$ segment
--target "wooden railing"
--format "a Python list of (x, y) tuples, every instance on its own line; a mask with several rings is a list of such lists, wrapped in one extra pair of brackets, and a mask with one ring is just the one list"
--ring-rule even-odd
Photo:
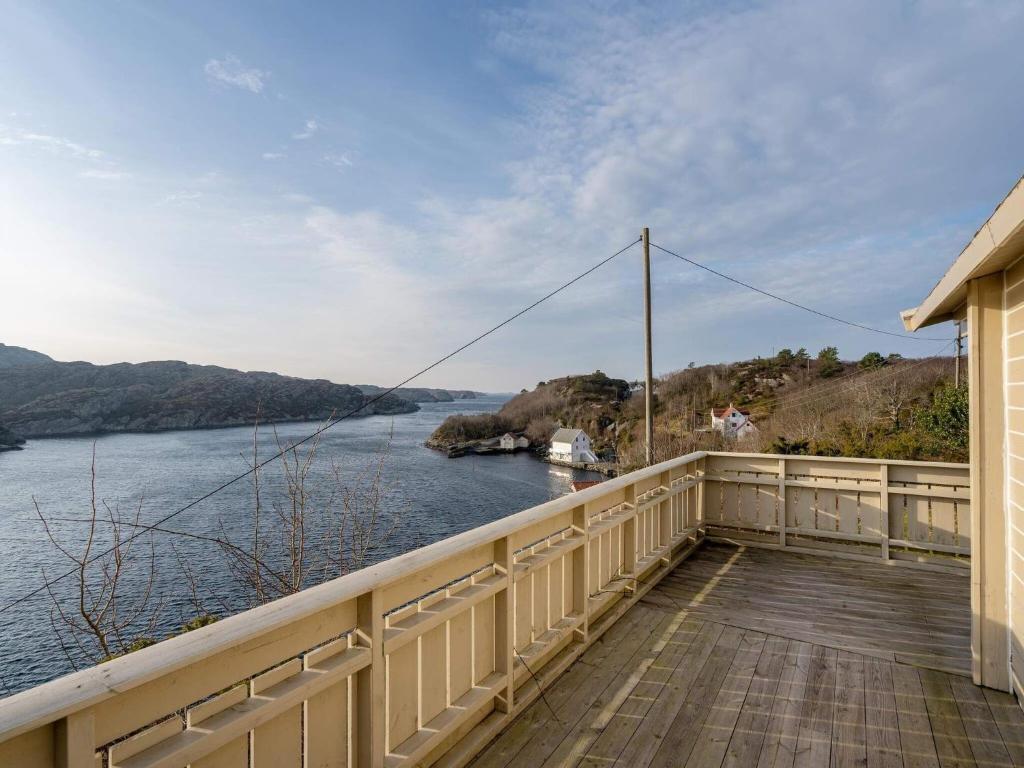
[(970, 508), (969, 469), (967, 465), (935, 463), (748, 454), (710, 454), (704, 478), (704, 521), (709, 535), (734, 539), (744, 543), (818, 554), (824, 551), (840, 556), (944, 568), (969, 566), (970, 542)]
[(965, 466), (700, 452), (614, 479), (123, 657), (0, 701), (0, 766), (83, 768), (210, 768), (464, 764), (652, 586), (697, 547), (705, 535), (742, 537), (744, 543), (917, 564), (919, 558), (958, 563), (969, 553)]

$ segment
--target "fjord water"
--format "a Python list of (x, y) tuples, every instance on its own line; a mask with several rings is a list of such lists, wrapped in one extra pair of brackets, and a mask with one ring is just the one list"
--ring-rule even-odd
[[(34, 510), (33, 498), (53, 524), (56, 536), (73, 547), (80, 547), (87, 529), (91, 457), (95, 445), (98, 499), (120, 507), (122, 514), (142, 502), (141, 520), (152, 523), (246, 469), (252, 455), (253, 431), (250, 427), (30, 441), (24, 451), (0, 453), (0, 607), (69, 568), (69, 562), (54, 551)], [(423, 404), (417, 413), (346, 420), (324, 433), (316, 466), (324, 473), (332, 457), (349, 479), (368, 467), (392, 432), (391, 448), (384, 470), (389, 509), (397, 515), (397, 528), (385, 548), (374, 554), (375, 561), (399, 554), (568, 493), (572, 479), (599, 479), (597, 475), (547, 465), (526, 454), (450, 458), (424, 447), (423, 442), (448, 414), (497, 411), (506, 398), (490, 396), (474, 400)], [(152, 591), (161, 608), (157, 636), (173, 631), (194, 614), (180, 563), (186, 562), (200, 584), (204, 607), (220, 614), (245, 607), (243, 592), (229, 574), (224, 556), (216, 542), (159, 533), (154, 540), (157, 578)], [(0, 614), (0, 697), (73, 671), (51, 625), (52, 600), (45, 592)], [(203, 536), (225, 536), (242, 543), (249, 542), (254, 505), (252, 486), (245, 479), (167, 522), (167, 529)], [(282, 443), (299, 440), (319, 425), (310, 423), (281, 424), (276, 431)], [(277, 443), (271, 429), (260, 431), (258, 454), (263, 459), (275, 453)], [(62, 596), (76, 584), (71, 578), (54, 589)], [(146, 585), (139, 577), (127, 586), (138, 594)], [(280, 480), (280, 471), (272, 465), (264, 476)], [(135, 554), (148, 557), (148, 546)]]

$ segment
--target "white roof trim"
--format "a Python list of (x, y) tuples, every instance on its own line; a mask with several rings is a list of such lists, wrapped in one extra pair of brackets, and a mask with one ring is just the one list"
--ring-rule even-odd
[(953, 319), (966, 298), (966, 285), (969, 280), (1003, 270), (1024, 253), (1024, 177), (1021, 178), (982, 226), (933, 289), (917, 308), (901, 311), (901, 318), (907, 331), (915, 331), (926, 326)]

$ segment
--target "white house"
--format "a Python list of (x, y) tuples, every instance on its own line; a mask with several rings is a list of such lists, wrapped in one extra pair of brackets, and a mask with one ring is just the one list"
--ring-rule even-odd
[(598, 459), (593, 452), (590, 439), (581, 429), (559, 428), (551, 438), (548, 458), (558, 461), (577, 463), (597, 463)]
[(513, 451), (517, 449), (529, 448), (529, 440), (522, 436), (517, 436), (510, 433), (506, 433), (500, 437), (500, 449), (506, 451)]
[(731, 404), (725, 408), (711, 410), (711, 428), (722, 433), (726, 438), (741, 438), (758, 431), (749, 416), (749, 411), (737, 408)]

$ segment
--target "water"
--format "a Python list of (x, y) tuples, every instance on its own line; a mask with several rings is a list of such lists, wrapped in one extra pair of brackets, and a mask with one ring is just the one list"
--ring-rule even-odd
[[(95, 444), (98, 499), (126, 514), (141, 502), (141, 520), (152, 523), (245, 469), (252, 454), (253, 432), (247, 428), (29, 441), (25, 451), (0, 453), (0, 607), (71, 567), (49, 541), (34, 508), (33, 498), (52, 523), (53, 533), (70, 547), (80, 549), (88, 526), (81, 521), (89, 514), (91, 457)], [(392, 431), (391, 448), (385, 463), (384, 482), (390, 489), (386, 511), (396, 516), (398, 527), (386, 546), (372, 557), (375, 561), (414, 549), (568, 493), (572, 479), (598, 479), (597, 475), (548, 465), (526, 454), (448, 458), (423, 446), (424, 439), (451, 413), (493, 412), (505, 401), (491, 396), (470, 401), (424, 404), (418, 413), (344, 421), (322, 435), (314, 476), (325, 477), (332, 459), (349, 480), (370, 465)], [(204, 607), (219, 614), (246, 606), (246, 592), (231, 575), (223, 552), (215, 542), (160, 533), (155, 539), (153, 555), (156, 573), (150, 606), (162, 606), (152, 633), (159, 636), (175, 629), (195, 613), (182, 572), (182, 561), (197, 575)], [(0, 614), (0, 697), (73, 671), (51, 623), (53, 602), (46, 592)], [(252, 531), (253, 491), (248, 481), (242, 481), (167, 522), (167, 528), (201, 537), (225, 537), (244, 545)], [(281, 442), (296, 441), (318, 425), (301, 423), (278, 427)], [(145, 591), (148, 569), (141, 569), (126, 585), (126, 594), (135, 599)], [(265, 459), (277, 448), (270, 429), (262, 430), (258, 454)], [(62, 601), (71, 599), (77, 582), (72, 577), (53, 589)], [(267, 469), (266, 482), (282, 486), (277, 465)], [(149, 552), (147, 543), (135, 551), (141, 565), (148, 563)], [(274, 515), (269, 508), (264, 511), (265, 521)], [(275, 496), (268, 486), (264, 501)]]

